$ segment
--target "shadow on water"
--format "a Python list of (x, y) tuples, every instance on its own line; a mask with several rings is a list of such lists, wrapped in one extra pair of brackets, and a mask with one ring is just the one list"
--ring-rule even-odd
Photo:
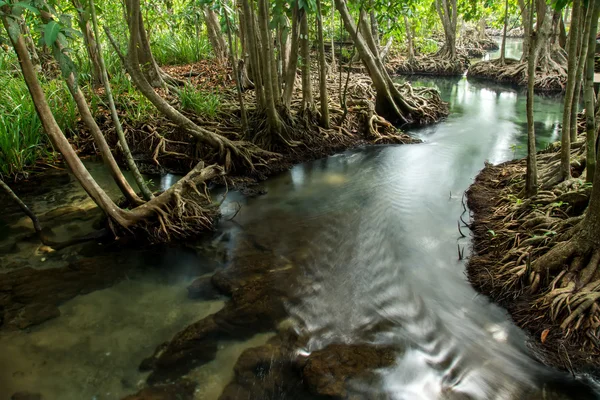
[[(264, 183), (267, 194), (258, 198), (246, 198), (231, 192), (222, 209), (230, 218), (242, 204), (233, 224), (224, 220), (219, 235), (232, 238), (228, 246), (229, 258), (235, 257), (236, 241), (252, 235), (258, 246), (281, 256), (302, 252), (298, 266), (300, 277), (286, 308), (295, 327), (307, 340), (299, 354), (309, 355), (332, 344), (373, 344), (393, 347), (397, 353), (395, 365), (378, 371), (377, 384), (348, 381), (349, 391), (365, 398), (408, 399), (593, 399), (576, 391), (583, 387), (533, 360), (525, 334), (513, 325), (504, 311), (477, 294), (466, 281), (463, 262), (457, 259), (457, 248), (469, 253), (469, 237), (461, 238), (456, 223), (463, 210), (462, 195), (486, 160), (495, 164), (525, 154), (526, 135), (525, 98), (523, 92), (488, 84), (472, 83), (465, 79), (416, 79), (415, 84), (439, 87), (452, 112), (443, 123), (411, 131), (424, 142), (416, 145), (364, 147), (295, 167), (291, 170)], [(184, 327), (221, 308), (222, 300), (191, 302), (183, 293), (190, 273), (184, 265), (197, 262), (198, 257), (178, 253), (162, 261), (163, 267), (177, 269), (172, 275), (138, 274), (112, 287), (70, 300), (61, 306), (62, 316), (28, 331), (3, 333), (0, 339), (0, 384), (7, 382), (10, 389), (46, 392), (46, 398), (77, 399), (111, 399), (133, 391), (146, 376), (137, 372), (137, 365), (154, 347)], [(244, 348), (263, 344), (271, 335), (262, 333), (245, 342), (221, 343), (215, 360), (192, 371), (190, 376), (199, 384), (198, 399), (216, 399), (233, 374), (233, 364)], [(562, 108), (560, 98), (537, 97), (535, 114), (539, 149), (556, 140)], [(29, 263), (41, 256), (22, 255), (35, 250), (29, 245), (16, 252)]]

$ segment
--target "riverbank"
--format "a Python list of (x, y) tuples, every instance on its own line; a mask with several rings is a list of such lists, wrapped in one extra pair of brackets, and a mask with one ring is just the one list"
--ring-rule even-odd
[(581, 138), (573, 144), (572, 157), (572, 179), (555, 185), (545, 184), (556, 172), (560, 158), (560, 146), (553, 146), (537, 155), (541, 187), (537, 195), (529, 199), (523, 197), (526, 163), (523, 158), (497, 165), (487, 164), (467, 191), (467, 203), (472, 213), (473, 254), (467, 265), (468, 278), (476, 289), (508, 310), (514, 322), (530, 334), (533, 346), (537, 349), (544, 363), (573, 372), (592, 372), (596, 374), (600, 371), (599, 349), (593, 311), (589, 317), (592, 321), (589, 326), (587, 313), (581, 315), (574, 329), (565, 330), (561, 325), (570, 312), (569, 298), (553, 298), (552, 288), (561, 288), (564, 284), (560, 280), (564, 272), (543, 277), (541, 282), (532, 272), (532, 266), (538, 258), (569, 238), (585, 212), (591, 191), (581, 175), (585, 164), (583, 154), (585, 143)]

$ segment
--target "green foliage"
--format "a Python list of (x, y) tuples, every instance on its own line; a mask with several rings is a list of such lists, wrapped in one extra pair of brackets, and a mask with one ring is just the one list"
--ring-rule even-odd
[(194, 63), (209, 57), (211, 49), (210, 44), (206, 35), (198, 37), (183, 35), (175, 35), (168, 34), (158, 36), (153, 43), (153, 53), (156, 60), (160, 65), (176, 65)]
[[(123, 111), (126, 116), (128, 121), (134, 124), (146, 122), (152, 115), (155, 111), (154, 107), (147, 98), (137, 91), (130, 79), (124, 72), (120, 71), (113, 75), (111, 81), (115, 103), (118, 104), (119, 109)], [(93, 102), (98, 103), (102, 101), (98, 97), (94, 97)]]
[(217, 94), (205, 91), (197, 90), (187, 84), (180, 92), (179, 97), (183, 108), (187, 110), (192, 111), (202, 116), (213, 118), (217, 116), (220, 103), (220, 98)]

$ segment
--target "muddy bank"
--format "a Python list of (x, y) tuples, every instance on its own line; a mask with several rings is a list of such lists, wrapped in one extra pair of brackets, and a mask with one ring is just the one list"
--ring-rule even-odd
[[(486, 164), (467, 192), (468, 205), (472, 213), (473, 254), (467, 265), (468, 278), (475, 288), (507, 309), (515, 323), (531, 335), (532, 343), (544, 363), (566, 370), (598, 374), (600, 365), (598, 357), (600, 353), (594, 335), (561, 329), (562, 313), (554, 313), (545, 297), (548, 292), (544, 289), (554, 278), (550, 276), (542, 282), (542, 290), (536, 289), (538, 283), (530, 280), (529, 272), (532, 264), (541, 256), (563, 241), (578, 222), (587, 206), (590, 191), (578, 177), (564, 184), (541, 188), (537, 196), (530, 199), (522, 197), (526, 160), (516, 160), (497, 165)], [(556, 164), (559, 157), (556, 147), (538, 154), (538, 167), (542, 177)], [(573, 161), (573, 177), (581, 174), (582, 167), (580, 161)], [(577, 153), (581, 148), (579, 143), (573, 151), (573, 158), (578, 160)]]

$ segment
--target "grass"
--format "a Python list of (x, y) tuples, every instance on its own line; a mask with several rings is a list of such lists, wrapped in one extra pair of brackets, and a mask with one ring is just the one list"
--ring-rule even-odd
[[(0, 85), (3, 95), (0, 105), (0, 175), (5, 176), (11, 176), (21, 173), (36, 162), (41, 157), (51, 157), (52, 153), (49, 148), (47, 139), (44, 133), (28, 90), (22, 78), (14, 76), (14, 71), (19, 71), (14, 58), (10, 55), (4, 54), (0, 59)], [(62, 81), (52, 80), (43, 83), (49, 104), (59, 125), (65, 132), (74, 133), (78, 117), (75, 104)]]
[(218, 113), (220, 102), (220, 96), (214, 93), (205, 91), (197, 90), (194, 87), (186, 86), (179, 92), (179, 97), (183, 108), (189, 111), (193, 111), (199, 115), (214, 119)]
[(178, 65), (194, 63), (210, 57), (211, 47), (206, 35), (197, 38), (192, 35), (182, 35), (178, 36), (169, 34), (167, 35), (158, 35), (152, 44), (152, 48), (154, 56), (158, 64), (163, 65)]

